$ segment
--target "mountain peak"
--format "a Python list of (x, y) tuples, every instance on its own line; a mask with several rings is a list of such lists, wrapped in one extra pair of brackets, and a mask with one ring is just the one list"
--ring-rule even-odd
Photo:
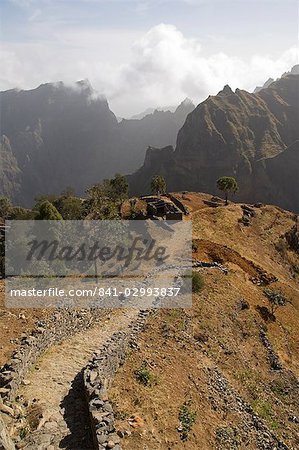
[(193, 106), (193, 101), (188, 97), (187, 97), (181, 102), (181, 106), (182, 104), (184, 105), (188, 105), (192, 104)]
[(131, 191), (143, 192), (146, 187), (144, 180), (150, 180), (153, 175), (161, 172), (166, 179), (169, 191), (195, 191), (196, 189), (217, 194), (215, 181), (225, 173), (237, 179), (240, 187), (239, 200), (251, 202), (262, 201), (273, 203), (297, 212), (299, 207), (296, 185), (298, 179), (297, 150), (284, 153), (294, 141), (299, 139), (297, 119), (298, 115), (298, 75), (289, 75), (273, 83), (258, 95), (241, 90), (232, 91), (228, 85), (216, 96), (211, 97), (199, 104), (195, 110), (189, 114), (178, 134), (175, 151), (164, 160), (161, 153), (157, 153), (157, 158), (130, 177)]
[(258, 93), (259, 92), (263, 89), (268, 88), (274, 81), (274, 79), (273, 78), (269, 78), (262, 86), (258, 86), (255, 88), (254, 93)]
[(224, 90), (222, 90), (217, 94), (220, 95), (229, 95), (233, 94), (233, 92), (230, 86), (229, 85), (225, 85), (223, 89)]
[(190, 98), (186, 97), (180, 104), (177, 108), (176, 107), (175, 113), (184, 114), (188, 113), (194, 110), (195, 108), (195, 106), (193, 102)]
[(299, 64), (295, 65), (294, 65), (291, 70), (290, 73), (295, 75), (299, 75)]
[(76, 86), (78, 86), (81, 90), (85, 90), (90, 92), (90, 93), (94, 92), (94, 90), (89, 80), (88, 79), (84, 79), (76, 82)]

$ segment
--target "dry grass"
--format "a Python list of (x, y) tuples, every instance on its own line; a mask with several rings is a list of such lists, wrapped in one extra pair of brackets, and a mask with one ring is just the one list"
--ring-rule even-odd
[[(265, 326), (274, 351), (278, 353), (284, 367), (299, 376), (298, 327), (299, 309), (298, 278), (292, 274), (291, 266), (275, 248), (275, 244), (285, 232), (293, 226), (293, 215), (271, 206), (256, 208), (256, 216), (249, 227), (242, 227), (237, 220), (243, 215), (240, 205), (231, 204), (227, 207), (210, 208), (202, 202), (210, 196), (188, 193), (184, 202), (192, 212), (194, 239), (199, 243), (195, 257), (208, 261), (219, 258), (229, 269), (229, 274), (225, 275), (219, 271), (204, 269), (200, 270), (205, 282), (204, 290), (193, 296), (193, 307), (188, 310), (163, 310), (150, 320), (140, 339), (140, 351), (132, 353), (118, 374), (110, 394), (118, 413), (118, 427), (133, 432), (121, 443), (124, 449), (138, 448), (151, 450), (186, 449), (191, 450), (221, 448), (234, 448), (231, 440), (242, 438), (242, 415), (232, 412), (230, 407), (226, 407), (221, 398), (211, 394), (211, 388), (206, 369), (217, 367), (227, 379), (230, 385), (251, 406), (272, 432), (283, 439), (292, 448), (297, 448), (299, 444), (295, 424), (289, 421), (290, 412), (298, 415), (298, 390), (289, 371), (276, 372), (271, 370), (266, 351), (259, 338), (259, 325)], [(262, 287), (255, 284), (250, 279), (256, 275), (256, 266), (276, 276), (278, 281), (271, 284), (271, 288), (282, 291), (292, 302), (278, 311), (274, 322), (265, 322), (256, 307), (268, 305)], [(180, 439), (179, 416), (180, 406), (189, 401), (196, 418), (185, 443)], [(149, 388), (141, 385), (135, 380), (134, 373), (144, 360), (160, 382)], [(140, 418), (144, 426), (133, 428), (127, 420), (133, 413)], [(255, 432), (250, 432), (246, 448), (255, 450), (257, 446)], [(247, 301), (249, 309), (241, 310), (239, 306), (241, 298)], [(228, 436), (226, 445), (219, 443), (220, 436)], [(299, 255), (292, 255), (297, 262)]]

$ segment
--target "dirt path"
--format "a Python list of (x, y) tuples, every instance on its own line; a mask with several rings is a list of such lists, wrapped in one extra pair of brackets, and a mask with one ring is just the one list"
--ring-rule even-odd
[(20, 389), (19, 394), (23, 395), (25, 399), (31, 401), (35, 398), (34, 410), (31, 414), (31, 422), (42, 407), (43, 417), (37, 429), (25, 438), (26, 443), (25, 450), (54, 450), (58, 449), (81, 450), (93, 449), (88, 423), (88, 412), (85, 405), (82, 389), (82, 370), (92, 355), (114, 332), (126, 329), (130, 323), (137, 315), (138, 310), (119, 310), (112, 313), (110, 317), (105, 319), (90, 329), (77, 334), (59, 344), (53, 346), (43, 354), (26, 378), (25, 385)]

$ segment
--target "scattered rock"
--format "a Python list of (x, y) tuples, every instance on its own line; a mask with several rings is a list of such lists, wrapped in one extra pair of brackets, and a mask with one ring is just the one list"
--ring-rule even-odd
[(128, 423), (134, 428), (142, 428), (144, 425), (143, 419), (136, 415), (132, 415), (128, 420)]
[(9, 415), (12, 417), (14, 417), (14, 412), (13, 408), (10, 407), (5, 404), (1, 401), (1, 398), (0, 401), (0, 411)]
[(250, 307), (249, 303), (245, 299), (241, 299), (237, 304), (238, 309), (242, 311), (244, 310), (248, 310)]

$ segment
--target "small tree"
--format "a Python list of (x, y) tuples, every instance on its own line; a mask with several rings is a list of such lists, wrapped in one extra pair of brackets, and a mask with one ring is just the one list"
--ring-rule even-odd
[(62, 220), (62, 216), (61, 215), (58, 211), (53, 204), (46, 200), (38, 205), (38, 207), (36, 219), (39, 220)]
[(239, 187), (237, 181), (234, 177), (223, 176), (217, 180), (217, 188), (225, 193), (225, 204), (228, 205), (228, 194), (232, 192), (233, 193), (235, 194), (239, 189)]
[(83, 203), (81, 199), (77, 197), (73, 196), (69, 196), (65, 194), (62, 194), (54, 203), (54, 205), (63, 218), (63, 219), (68, 220), (80, 220), (83, 214)]
[(166, 182), (164, 177), (160, 175), (156, 175), (152, 178), (151, 183), (151, 192), (154, 194), (158, 195), (158, 196), (166, 192)]
[(200, 292), (203, 288), (204, 286), (204, 282), (203, 278), (198, 272), (192, 271), (192, 292), (196, 293)]
[(128, 182), (126, 177), (120, 174), (116, 174), (114, 178), (110, 180), (110, 189), (109, 195), (112, 200), (121, 202), (128, 198)]
[(270, 309), (272, 316), (275, 316), (275, 313), (279, 307), (284, 306), (288, 303), (288, 299), (279, 292), (269, 289), (265, 289), (264, 292), (268, 300), (270, 307)]

